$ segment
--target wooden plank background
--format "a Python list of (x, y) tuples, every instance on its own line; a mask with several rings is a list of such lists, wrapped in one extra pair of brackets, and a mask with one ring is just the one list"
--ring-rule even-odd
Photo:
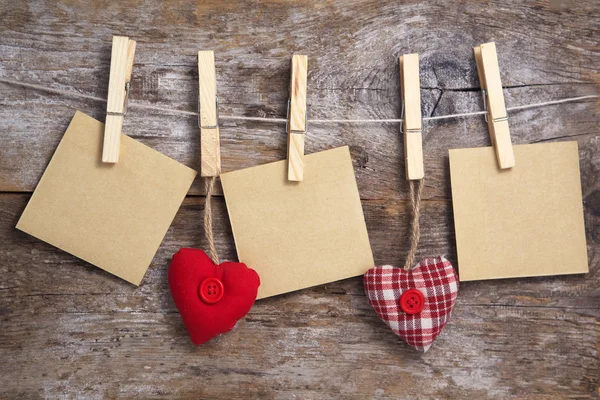
[[(600, 398), (600, 145), (598, 103), (591, 101), (512, 112), (510, 123), (515, 144), (575, 139), (579, 143), (590, 273), (586, 275), (463, 283), (451, 321), (427, 354), (417, 354), (389, 331), (367, 304), (360, 277), (259, 301), (235, 331), (196, 348), (189, 339), (168, 291), (167, 268), (171, 255), (181, 246), (206, 247), (201, 227), (204, 186), (197, 180), (138, 289), (13, 228), (76, 109), (104, 121), (105, 104), (0, 83), (0, 399), (64, 398), (315, 399), (374, 399), (585, 399)], [(82, 1), (25, 0), (0, 2), (0, 77), (106, 98), (112, 34), (127, 35), (138, 42), (130, 102), (188, 111), (197, 110), (197, 50), (214, 49), (221, 115), (285, 117), (292, 53), (309, 54), (308, 100), (309, 118), (398, 118), (400, 96), (397, 56), (419, 52), (424, 116), (481, 110), (481, 100), (472, 47), (491, 40), (497, 43), (507, 106), (599, 93), (600, 5), (596, 0), (567, 1), (400, 1), (360, 0), (242, 2), (160, 0)], [(408, 248), (408, 191), (404, 176), (402, 141), (397, 124), (331, 125), (312, 123), (306, 138), (306, 153), (350, 144), (376, 262), (401, 265)], [(424, 123), (426, 182), (419, 256), (445, 254), (456, 265), (447, 149), (490, 145), (484, 118), (472, 117)], [(189, 166), (199, 169), (199, 135), (196, 117), (131, 108), (123, 132)], [(221, 130), (223, 171), (228, 171), (286, 158), (286, 134), (284, 124), (224, 121)], [(221, 257), (234, 259), (235, 251), (223, 199), (215, 199), (216, 236)]]

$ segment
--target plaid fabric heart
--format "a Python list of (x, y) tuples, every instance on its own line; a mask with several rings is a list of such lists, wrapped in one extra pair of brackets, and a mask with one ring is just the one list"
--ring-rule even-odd
[(449, 261), (443, 257), (425, 258), (409, 271), (388, 265), (374, 267), (368, 270), (364, 277), (364, 287), (371, 306), (383, 321), (399, 336), (407, 343), (419, 351), (426, 352), (432, 345), (434, 341), (448, 321), (458, 293), (458, 282), (455, 271)]

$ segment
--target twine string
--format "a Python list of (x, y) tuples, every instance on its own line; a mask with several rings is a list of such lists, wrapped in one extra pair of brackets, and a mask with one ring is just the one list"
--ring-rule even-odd
[(212, 209), (211, 200), (213, 195), (216, 178), (215, 176), (211, 176), (205, 180), (206, 190), (206, 194), (204, 214), (204, 229), (209, 248), (209, 255), (212, 260), (216, 265), (220, 264), (220, 263), (216, 247), (214, 241), (213, 230)]
[[(52, 88), (36, 84), (0, 78), (0, 82), (13, 85), (66, 96), (86, 99), (101, 102), (107, 102), (105, 98), (77, 92)], [(363, 124), (400, 123), (404, 121), (401, 119), (309, 119), (309, 123), (328, 124)], [(600, 95), (587, 95), (581, 96), (528, 104), (519, 106), (507, 107), (507, 111), (515, 111), (573, 102), (577, 102), (591, 99), (600, 98)], [(130, 101), (127, 107), (184, 115), (197, 116), (197, 112), (136, 103)], [(264, 122), (271, 123), (287, 123), (287, 118), (284, 118), (234, 116), (220, 115), (219, 120)], [(428, 117), (423, 118), (424, 121), (450, 119), (481, 115), (487, 114), (487, 111), (470, 112)]]
[[(417, 192), (415, 194), (414, 181), (410, 179), (409, 183), (411, 202), (412, 219), (411, 230), (411, 244), (404, 268), (408, 270), (412, 267), (420, 238), (420, 228), (419, 224), (420, 206), (423, 187), (423, 180), (419, 180)], [(209, 177), (206, 181), (206, 197), (204, 215), (204, 229), (209, 248), (210, 257), (215, 264), (219, 264), (219, 259), (214, 241), (211, 200), (213, 194), (216, 177)], [(18, 81), (4, 78), (0, 78), (0, 82), (7, 84), (28, 88), (44, 92), (101, 102), (106, 102), (107, 98), (77, 92), (58, 89), (37, 84)], [(507, 107), (507, 111), (515, 111), (600, 98), (600, 95), (586, 95), (523, 105), (519, 106)], [(310, 119), (309, 122), (323, 124), (346, 124), (393, 123), (402, 123), (403, 119)], [(151, 105), (130, 102), (128, 107), (184, 115), (196, 116), (197, 112), (169, 108)], [(220, 115), (219, 120), (264, 122), (271, 123), (286, 123), (288, 119), (282, 118), (235, 116)], [(459, 118), (487, 114), (487, 110), (446, 115), (425, 117), (423, 121)]]
[[(410, 180), (409, 184), (411, 200), (411, 209), (413, 216), (411, 227), (411, 244), (404, 268), (408, 270), (412, 267), (420, 238), (420, 228), (419, 224), (420, 206), (423, 187), (423, 180), (418, 181), (419, 187), (415, 194), (414, 181)], [(213, 194), (216, 177), (211, 177), (206, 180), (206, 197), (204, 215), (204, 228), (209, 247), (210, 257), (215, 264), (219, 264), (219, 259), (214, 242), (211, 200)], [(101, 102), (107, 102), (106, 98), (96, 96), (83, 93), (53, 88), (37, 84), (13, 80), (0, 77), (0, 82), (7, 84), (28, 88), (44, 92), (58, 94), (69, 97), (81, 98)], [(600, 98), (600, 95), (587, 95), (529, 104), (519, 106), (507, 107), (507, 111), (515, 111)], [(310, 119), (309, 122), (323, 124), (341, 124), (402, 123), (403, 119)], [(184, 115), (197, 116), (197, 112), (144, 104), (138, 104), (130, 101), (128, 107)], [(265, 122), (270, 123), (287, 123), (287, 118), (254, 117), (221, 115), (219, 120)], [(423, 121), (450, 119), (481, 115), (486, 115), (487, 111), (470, 112), (428, 117), (424, 117)]]
[[(414, 181), (409, 181), (412, 217), (410, 249), (403, 269), (409, 270), (413, 265), (420, 237), (420, 227), (419, 222), (420, 208), (423, 186), (423, 180), (418, 181), (419, 186), (415, 194)], [(204, 229), (209, 248), (210, 257), (215, 264), (219, 264), (219, 259), (214, 241), (211, 200), (213, 194), (216, 177), (209, 177), (206, 181), (206, 195), (204, 215)], [(61, 95), (101, 102), (107, 102), (106, 98), (91, 95), (77, 92), (58, 89), (37, 84), (18, 81), (4, 78), (0, 78), (0, 82), (8, 84)], [(515, 111), (600, 98), (600, 95), (587, 95), (529, 104), (519, 106), (507, 107), (507, 111)], [(394, 123), (402, 123), (403, 119), (310, 119), (309, 122), (323, 124), (347, 124)], [(169, 108), (144, 104), (139, 104), (130, 102), (128, 107), (184, 115), (196, 116), (197, 112)], [(264, 122), (271, 123), (287, 123), (287, 118), (253, 117), (220, 115), (219, 120)], [(450, 119), (481, 115), (486, 115), (487, 111), (470, 112), (428, 117), (424, 117), (423, 121)]]
[(412, 217), (411, 232), (410, 249), (408, 253), (404, 268), (407, 271), (411, 269), (413, 265), (420, 238), (420, 226), (419, 222), (420, 212), (420, 207), (424, 183), (423, 179), (417, 181), (419, 186), (415, 194), (415, 184), (413, 180), (409, 180), (409, 185), (411, 204)]

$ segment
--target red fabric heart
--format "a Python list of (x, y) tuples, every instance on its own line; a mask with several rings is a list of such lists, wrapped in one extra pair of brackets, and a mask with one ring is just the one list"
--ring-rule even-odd
[[(245, 316), (251, 308), (256, 298), (260, 280), (258, 274), (243, 263), (229, 262), (224, 262), (216, 266), (212, 261), (202, 250), (190, 248), (182, 248), (174, 255), (169, 267), (168, 278), (172, 296), (193, 342), (197, 345), (201, 344), (220, 334), (231, 331), (238, 320)], [(215, 278), (223, 284), (217, 288), (218, 292), (215, 297), (214, 286), (206, 290), (206, 283), (204, 288), (212, 297), (208, 302), (201, 298), (200, 287), (207, 278), (214, 278), (206, 282), (214, 283)], [(222, 289), (222, 297), (219, 296)]]
[[(425, 352), (430, 348), (434, 341), (448, 321), (458, 293), (458, 282), (456, 274), (450, 262), (443, 257), (425, 258), (409, 271), (388, 265), (374, 267), (368, 270), (363, 279), (366, 294), (372, 307), (382, 320), (399, 336), (407, 343), (419, 351)], [(417, 303), (423, 300), (421, 312), (410, 314), (402, 310), (402, 294), (411, 289), (417, 289), (423, 296), (422, 300), (417, 299)]]

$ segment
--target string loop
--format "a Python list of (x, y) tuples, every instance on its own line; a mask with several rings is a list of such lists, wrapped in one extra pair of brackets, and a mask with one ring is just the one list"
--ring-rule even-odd
[(407, 271), (411, 269), (413, 265), (420, 238), (420, 226), (419, 222), (420, 212), (420, 207), (424, 183), (423, 179), (417, 181), (418, 185), (417, 193), (415, 193), (415, 181), (409, 179), (409, 185), (411, 204), (412, 219), (410, 249), (405, 262), (404, 269)]
[(204, 213), (204, 226), (205, 236), (207, 240), (209, 248), (209, 256), (216, 265), (220, 264), (220, 263), (216, 247), (214, 241), (213, 231), (212, 210), (211, 200), (213, 195), (216, 178), (214, 175), (210, 177), (206, 178), (205, 182), (206, 188), (206, 195)]

